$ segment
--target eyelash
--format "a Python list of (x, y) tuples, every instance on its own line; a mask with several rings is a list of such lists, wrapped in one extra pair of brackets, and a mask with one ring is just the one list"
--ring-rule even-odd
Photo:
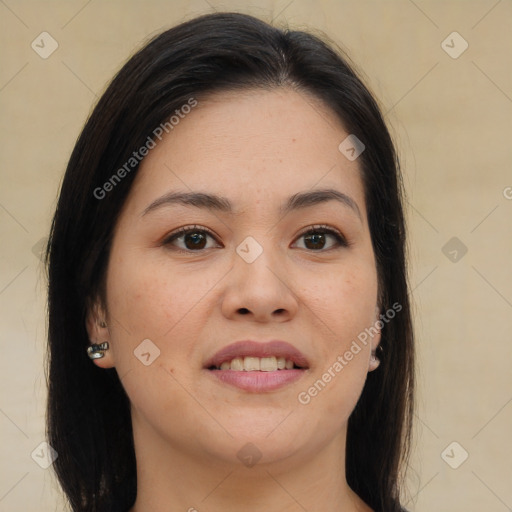
[[(328, 249), (310, 250), (312, 252), (324, 252), (335, 249), (339, 249), (350, 245), (342, 234), (337, 230), (326, 225), (313, 225), (300, 233), (297, 238), (298, 239), (306, 235), (315, 234), (326, 234), (334, 237), (339, 247), (332, 247)], [(172, 244), (172, 242), (190, 233), (205, 233), (211, 236), (218, 244), (216, 237), (213, 232), (206, 228), (198, 225), (191, 226), (185, 226), (171, 233), (163, 240), (162, 245), (167, 246)], [(207, 249), (200, 249), (196, 251), (177, 248), (172, 249), (182, 253), (199, 253), (204, 251)]]

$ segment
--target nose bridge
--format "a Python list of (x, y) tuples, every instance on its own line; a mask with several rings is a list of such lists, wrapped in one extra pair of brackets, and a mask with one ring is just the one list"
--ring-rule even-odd
[(282, 281), (285, 277), (278, 278), (279, 268), (285, 267), (279, 263), (279, 248), (273, 246), (271, 237), (266, 236), (263, 232), (256, 235), (261, 241), (265, 236), (264, 244), (259, 242), (254, 236), (247, 236), (236, 248), (235, 269), (247, 286), (265, 288), (268, 292), (275, 291), (274, 288), (279, 288), (283, 285)]
[(256, 236), (261, 239), (264, 235), (264, 231), (254, 236), (247, 236), (236, 248), (233, 265), (233, 270), (230, 274), (230, 280), (223, 304), (226, 315), (245, 314), (251, 313), (255, 319), (264, 320), (276, 315), (281, 317), (293, 315), (297, 309), (296, 298), (288, 281), (288, 275), (285, 262), (280, 262), (280, 249), (272, 244), (271, 237), (267, 237), (265, 246), (257, 240)]

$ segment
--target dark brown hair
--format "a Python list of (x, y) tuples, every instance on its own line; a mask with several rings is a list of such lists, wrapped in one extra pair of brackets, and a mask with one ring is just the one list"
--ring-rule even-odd
[(64, 177), (47, 247), (49, 320), (47, 438), (59, 455), (53, 466), (73, 511), (127, 511), (134, 503), (137, 491), (136, 470), (129, 401), (114, 369), (98, 369), (87, 357), (88, 335), (84, 324), (89, 300), (104, 296), (104, 282), (114, 228), (139, 166), (135, 166), (102, 200), (95, 194), (164, 121), (192, 97), (199, 99), (217, 91), (265, 88), (291, 87), (320, 99), (338, 116), (347, 130), (363, 142), (366, 148), (359, 158), (370, 230), (378, 270), (380, 306), (384, 312), (397, 302), (403, 309), (382, 328), (380, 368), (369, 374), (361, 396), (349, 420), (346, 457), (346, 477), (351, 488), (376, 511), (400, 511), (401, 469), (407, 461), (413, 411), (414, 351), (405, 262), (405, 234), (400, 173), (394, 146), (375, 100), (338, 48), (307, 32), (276, 28), (252, 16), (233, 13), (216, 13), (195, 18), (158, 35), (128, 60), (106, 89), (87, 122), (75, 146)]

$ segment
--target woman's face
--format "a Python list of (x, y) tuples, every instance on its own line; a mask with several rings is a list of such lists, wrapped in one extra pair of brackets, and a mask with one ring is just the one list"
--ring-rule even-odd
[[(358, 400), (371, 365), (369, 351), (377, 346), (379, 334), (356, 350), (353, 341), (376, 321), (377, 277), (358, 160), (350, 160), (337, 148), (348, 135), (332, 112), (315, 99), (286, 89), (217, 94), (198, 104), (145, 156), (116, 226), (107, 274), (107, 302), (104, 316), (89, 314), (88, 327), (92, 340), (111, 342), (105, 358), (94, 361), (99, 367), (115, 367), (130, 400), (135, 440), (187, 455), (240, 464), (252, 455), (262, 462), (293, 461), (332, 447), (343, 450), (347, 421)], [(203, 200), (173, 200), (172, 194), (200, 194)], [(98, 327), (101, 319), (107, 320), (108, 329)], [(177, 233), (180, 228), (190, 228), (189, 234)], [(331, 195), (313, 194), (330, 189)]]

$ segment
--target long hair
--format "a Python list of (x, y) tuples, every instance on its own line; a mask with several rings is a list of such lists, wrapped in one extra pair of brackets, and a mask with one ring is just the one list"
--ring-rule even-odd
[(86, 123), (72, 153), (63, 180), (46, 253), (48, 273), (48, 369), (47, 438), (58, 455), (53, 467), (73, 511), (126, 511), (134, 504), (137, 490), (136, 467), (129, 401), (114, 368), (106, 370), (94, 366), (85, 353), (89, 342), (85, 321), (87, 309), (93, 297), (105, 298), (105, 278), (114, 228), (139, 166), (134, 166), (104, 199), (98, 191), (159, 126), (192, 97), (198, 99), (214, 92), (246, 89), (290, 87), (320, 99), (339, 117), (347, 131), (362, 141), (366, 148), (359, 158), (371, 236), (378, 272), (380, 309), (385, 312), (397, 302), (402, 308), (395, 318), (383, 326), (381, 340), (382, 351), (380, 369), (369, 374), (359, 400), (347, 424), (346, 477), (351, 488), (376, 511), (400, 511), (401, 474), (408, 457), (413, 409), (414, 367), (413, 338), (406, 271), (402, 184), (396, 152), (378, 105), (341, 51), (317, 36), (305, 32), (276, 28), (252, 16), (233, 13), (214, 13), (191, 19), (155, 37), (125, 63), (103, 94)]

